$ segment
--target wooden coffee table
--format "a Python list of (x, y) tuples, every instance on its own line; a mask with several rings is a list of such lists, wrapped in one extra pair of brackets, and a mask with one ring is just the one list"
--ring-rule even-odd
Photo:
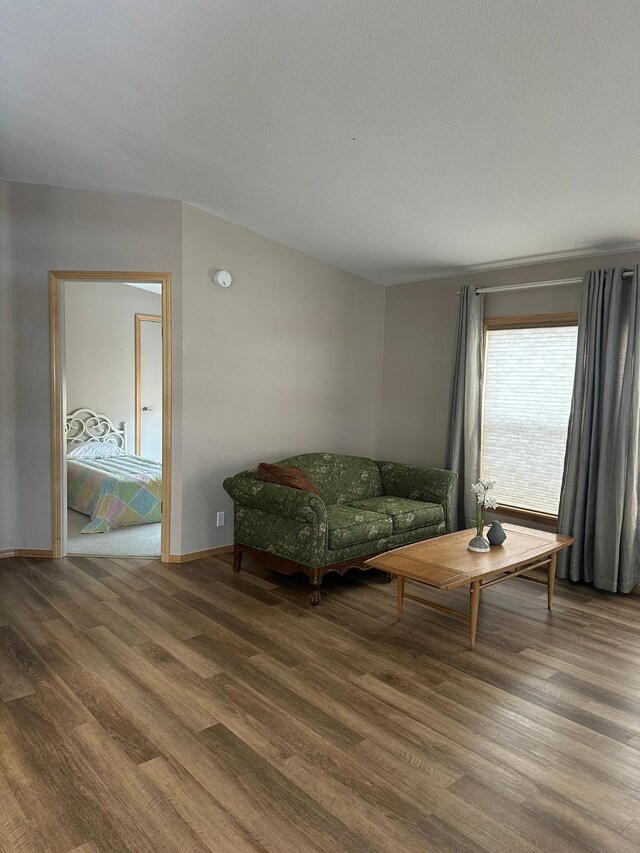
[[(488, 553), (476, 553), (468, 550), (467, 545), (475, 533), (475, 528), (433, 538), (390, 551), (365, 561), (367, 565), (395, 575), (397, 579), (397, 598), (398, 618), (402, 616), (404, 599), (411, 600), (470, 622), (470, 649), (474, 650), (481, 590), (506, 580), (520, 576), (526, 579), (546, 584), (548, 588), (548, 608), (551, 609), (554, 587), (557, 553), (574, 542), (573, 537), (540, 531), (513, 525), (503, 525), (508, 539), (501, 545), (492, 547)], [(406, 579), (439, 589), (454, 589), (465, 586), (470, 586), (470, 604), (469, 613), (453, 609), (421, 597), (404, 592)], [(523, 574), (535, 568), (547, 568), (547, 581)]]

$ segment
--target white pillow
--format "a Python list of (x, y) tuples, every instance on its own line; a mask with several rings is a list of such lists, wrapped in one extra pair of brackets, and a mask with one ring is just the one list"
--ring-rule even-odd
[(126, 451), (112, 443), (106, 442), (93, 442), (89, 441), (75, 446), (72, 450), (67, 453), (67, 458), (71, 459), (92, 458), (107, 458), (126, 455)]

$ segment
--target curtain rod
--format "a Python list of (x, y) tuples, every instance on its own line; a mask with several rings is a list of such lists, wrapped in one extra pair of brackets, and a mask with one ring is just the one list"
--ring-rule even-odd
[[(532, 282), (520, 284), (502, 285), (474, 289), (476, 294), (492, 293), (506, 291), (521, 289), (528, 289), (575, 284), (582, 284), (583, 278), (581, 277), (556, 280)], [(623, 278), (630, 278), (633, 274), (633, 270), (625, 270), (622, 275)]]

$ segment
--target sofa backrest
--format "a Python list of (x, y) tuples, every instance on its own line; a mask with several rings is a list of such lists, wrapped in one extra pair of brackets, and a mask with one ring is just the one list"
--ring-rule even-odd
[(327, 505), (384, 495), (380, 472), (376, 462), (370, 458), (328, 453), (309, 453), (290, 457), (279, 462), (280, 464), (298, 467), (308, 476), (321, 492), (321, 497)]

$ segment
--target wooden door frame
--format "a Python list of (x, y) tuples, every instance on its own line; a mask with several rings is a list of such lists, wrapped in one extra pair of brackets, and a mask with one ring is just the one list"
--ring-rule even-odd
[(136, 313), (134, 334), (135, 340), (135, 420), (134, 451), (136, 455), (140, 455), (141, 447), (141, 338), (141, 330), (142, 322), (149, 322), (162, 323), (162, 315), (155, 315)]
[(162, 471), (161, 560), (168, 563), (170, 559), (171, 482), (171, 388), (171, 274), (153, 272), (107, 271), (71, 271), (51, 270), (49, 275), (50, 327), (50, 361), (52, 464), (52, 520), (53, 558), (62, 557), (62, 514), (64, 497), (62, 491), (62, 468), (65, 456), (64, 440), (63, 382), (61, 356), (64, 344), (61, 339), (60, 308), (61, 285), (66, 281), (117, 282), (127, 281), (160, 284), (162, 293), (162, 377), (163, 389), (162, 412), (163, 427), (162, 444)]

